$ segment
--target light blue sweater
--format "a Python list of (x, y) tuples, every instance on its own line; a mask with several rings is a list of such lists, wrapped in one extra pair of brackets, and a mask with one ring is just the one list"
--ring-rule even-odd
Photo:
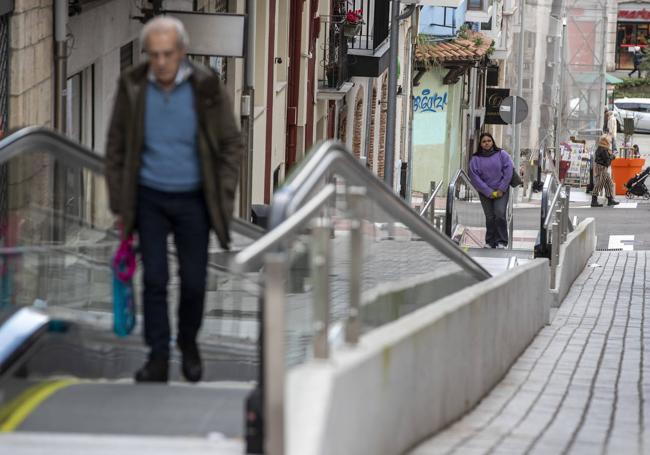
[(194, 95), (190, 80), (185, 80), (173, 88), (170, 92), (166, 92), (152, 81), (148, 83), (146, 95), (144, 142), (140, 172), (140, 184), (153, 189), (168, 192), (184, 192), (198, 190), (201, 185), (200, 165), (197, 151), (198, 121), (194, 105)]

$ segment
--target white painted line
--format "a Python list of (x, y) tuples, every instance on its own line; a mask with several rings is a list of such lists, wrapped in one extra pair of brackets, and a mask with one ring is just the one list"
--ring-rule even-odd
[(633, 251), (633, 244), (635, 236), (633, 235), (609, 235), (608, 249), (620, 249), (624, 251)]
[(637, 208), (638, 203), (637, 202), (634, 202), (630, 203), (619, 203), (619, 205), (613, 207), (619, 209), (621, 208), (626, 209), (633, 209)]

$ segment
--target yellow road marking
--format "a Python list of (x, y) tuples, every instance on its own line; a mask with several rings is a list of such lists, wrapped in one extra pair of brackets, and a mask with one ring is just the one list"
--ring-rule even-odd
[(0, 407), (0, 432), (9, 432), (13, 431), (21, 425), (38, 406), (58, 391), (71, 385), (79, 383), (79, 381), (74, 379), (64, 379), (60, 380), (48, 381), (37, 384), (29, 388), (16, 398), (4, 406)]

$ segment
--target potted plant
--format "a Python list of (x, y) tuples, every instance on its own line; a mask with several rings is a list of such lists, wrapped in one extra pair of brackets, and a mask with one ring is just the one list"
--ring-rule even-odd
[(359, 32), (363, 23), (362, 8), (357, 10), (348, 10), (344, 18), (343, 25), (344, 36), (348, 37), (348, 38), (356, 36)]
[(325, 66), (325, 70), (327, 81), (327, 87), (332, 88), (336, 88), (338, 80), (338, 65), (334, 62), (328, 62)]

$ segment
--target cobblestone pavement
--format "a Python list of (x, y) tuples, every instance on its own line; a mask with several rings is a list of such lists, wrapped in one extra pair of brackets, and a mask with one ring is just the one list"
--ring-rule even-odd
[(515, 363), (501, 382), (467, 415), (414, 450), (410, 455), (457, 454), (591, 454), (610, 453), (619, 455), (650, 453), (650, 402), (646, 398), (650, 393), (650, 332), (646, 317), (647, 266), (650, 255), (643, 251), (625, 252), (596, 252), (589, 262), (598, 266), (588, 266), (575, 282), (551, 324), (543, 329)]

